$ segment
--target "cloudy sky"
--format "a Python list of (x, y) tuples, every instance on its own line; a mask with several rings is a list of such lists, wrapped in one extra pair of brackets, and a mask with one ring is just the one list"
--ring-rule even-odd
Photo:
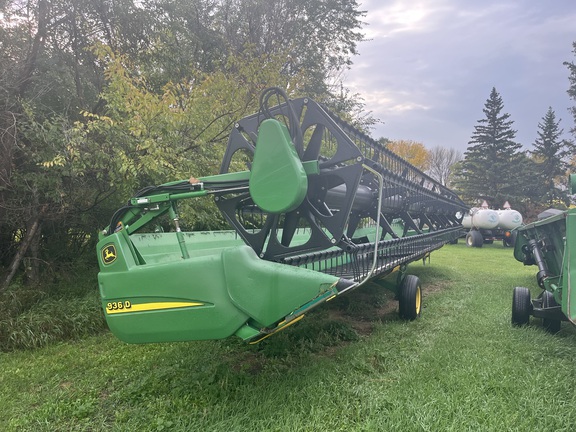
[(359, 55), (354, 58), (354, 64), (344, 79), (345, 84), (363, 97), (367, 109), (383, 123), (376, 126), (371, 133), (374, 138), (406, 139), (423, 143), (428, 149), (435, 146), (452, 147), (465, 152), (477, 121), (485, 117), (482, 110), (492, 88), (496, 88), (503, 100), (504, 111), (510, 114), (517, 132), (516, 140), (529, 149), (536, 138), (537, 128), (550, 105), (554, 110), (567, 139), (574, 121), (566, 109), (576, 103), (568, 98), (568, 70), (563, 61), (576, 62), (572, 44), (576, 39), (576, 0), (428, 0), (424, 1), (384, 0), (359, 0), (362, 10), (367, 11), (365, 33), (367, 40), (359, 45)]

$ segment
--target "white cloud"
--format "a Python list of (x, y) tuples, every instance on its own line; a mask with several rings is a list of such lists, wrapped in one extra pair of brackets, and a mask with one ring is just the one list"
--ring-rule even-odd
[(392, 89), (384, 89), (384, 90), (365, 92), (364, 98), (366, 106), (387, 116), (396, 115), (409, 111), (418, 110), (427, 110), (431, 108), (416, 99), (410, 100), (413, 96), (406, 92), (400, 93)]
[(443, 1), (438, 1), (433, 4), (429, 1), (421, 1), (417, 2), (413, 1), (409, 3), (401, 0), (391, 2), (365, 2), (364, 5), (369, 7), (368, 21), (370, 25), (366, 30), (367, 38), (383, 38), (397, 35), (398, 33), (413, 32), (419, 33), (433, 30), (434, 26), (434, 16), (441, 10)]

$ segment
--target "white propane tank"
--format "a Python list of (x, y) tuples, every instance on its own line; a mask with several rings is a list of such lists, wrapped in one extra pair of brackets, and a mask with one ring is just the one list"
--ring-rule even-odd
[(462, 226), (467, 229), (470, 229), (472, 226), (472, 219), (470, 215), (468, 214), (467, 214), (463, 216), (462, 222)]
[(518, 211), (510, 209), (505, 209), (503, 210), (498, 210), (499, 222), (499, 228), (506, 230), (511, 230), (521, 225), (523, 221), (522, 215)]
[(471, 209), (471, 222), (473, 227), (480, 229), (493, 229), (497, 227), (499, 222), (499, 216), (497, 212), (493, 210), (486, 208), (481, 208), (477, 209)]

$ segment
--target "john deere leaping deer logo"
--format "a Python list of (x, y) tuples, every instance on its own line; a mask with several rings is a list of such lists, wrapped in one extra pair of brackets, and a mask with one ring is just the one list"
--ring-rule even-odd
[(116, 247), (112, 244), (105, 246), (101, 251), (103, 263), (107, 265), (111, 264), (116, 260), (117, 256)]

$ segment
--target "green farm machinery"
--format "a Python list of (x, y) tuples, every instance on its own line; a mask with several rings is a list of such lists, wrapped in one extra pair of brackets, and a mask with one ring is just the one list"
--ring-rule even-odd
[[(572, 289), (572, 274), (576, 279), (576, 251), (571, 250), (576, 247), (576, 208), (563, 211), (547, 210), (539, 220), (518, 228), (514, 252), (514, 257), (526, 265), (535, 265), (538, 269), (536, 276), (537, 283), (542, 291), (533, 300), (529, 289), (525, 287), (515, 287), (513, 291), (512, 314), (512, 324), (520, 326), (528, 324), (531, 316), (541, 319), (544, 327), (551, 333), (555, 333), (560, 330), (562, 321), (568, 321), (576, 325), (576, 286)], [(570, 175), (571, 190), (576, 191), (576, 175)]]
[[(431, 252), (450, 242), (455, 242), (462, 233), (461, 221), (468, 208), (454, 193), (311, 99), (305, 98), (290, 100), (280, 89), (272, 88), (262, 93), (259, 112), (239, 120), (231, 131), (219, 174), (146, 187), (115, 213), (107, 229), (101, 233), (97, 249), (100, 268), (99, 287), (106, 320), (113, 333), (121, 340), (132, 343), (216, 339), (235, 335), (249, 342), (257, 342), (298, 321), (311, 309), (372, 280), (397, 292), (400, 316), (411, 321), (420, 315), (422, 304), (421, 284), (417, 276), (405, 274), (408, 263), (428, 257)], [(182, 228), (178, 209), (203, 199), (212, 199), (232, 229), (217, 231), (188, 231)], [(171, 229), (157, 229), (160, 218), (168, 219)]]

